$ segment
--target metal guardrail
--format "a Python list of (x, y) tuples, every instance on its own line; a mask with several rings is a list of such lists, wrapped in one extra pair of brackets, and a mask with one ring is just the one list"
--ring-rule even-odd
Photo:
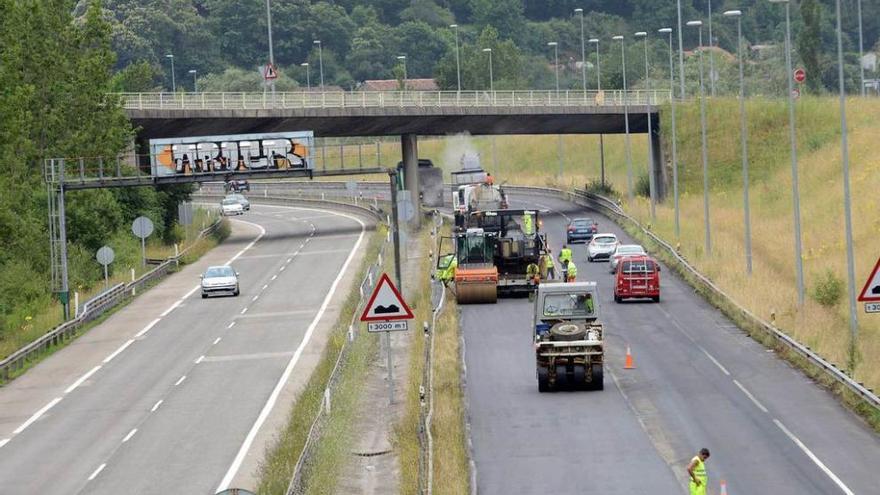
[(681, 270), (691, 275), (702, 287), (706, 291), (723, 300), (753, 327), (760, 329), (780, 344), (802, 357), (812, 366), (850, 391), (872, 407), (880, 410), (880, 398), (875, 392), (856, 381), (835, 365), (822, 357), (808, 347), (800, 343), (777, 327), (766, 321), (735, 301), (731, 296), (700, 272), (672, 246), (651, 231), (643, 227), (639, 221), (628, 215), (613, 201), (605, 197), (582, 190), (566, 191), (558, 189), (530, 187), (508, 187), (508, 191), (512, 193), (549, 195), (562, 198), (568, 201), (602, 211), (618, 223), (627, 222), (637, 228), (665, 251), (679, 266)]
[[(14, 373), (24, 368), (27, 364), (53, 347), (63, 343), (74, 337), (83, 325), (96, 319), (103, 314), (128, 298), (134, 296), (156, 280), (165, 277), (171, 270), (172, 263), (177, 268), (180, 258), (193, 246), (191, 245), (176, 256), (170, 257), (154, 268), (131, 282), (118, 284), (102, 292), (84, 303), (75, 318), (61, 324), (15, 352), (0, 362), (0, 383), (8, 382)], [(199, 233), (197, 240), (210, 234), (220, 225), (220, 218), (210, 226)]]
[[(446, 292), (446, 286), (432, 279), (432, 297), (434, 288), (440, 289), (440, 299), (432, 309), (432, 319), (430, 327), (426, 330), (430, 331), (430, 340), (425, 350), (425, 368), (423, 380), (426, 384), (422, 402), (427, 404), (427, 412), (423, 406), (420, 411), (421, 421), (423, 425), (424, 444), (422, 448), (424, 458), (423, 463), (424, 469), (420, 471), (420, 484), (425, 495), (432, 495), (433, 489), (434, 454), (432, 429), (432, 422), (434, 411), (433, 366), (434, 344), (437, 326), (437, 319), (443, 310)], [(436, 239), (443, 225), (443, 217), (436, 210), (432, 216), (432, 239)], [(433, 268), (435, 261), (435, 256), (440, 256), (432, 250), (430, 258)]]
[(340, 91), (281, 92), (273, 94), (265, 92), (133, 93), (118, 93), (126, 110), (234, 110), (267, 109), (399, 108), (468, 108), (481, 107), (498, 108), (521, 107), (592, 107), (634, 105), (657, 105), (669, 100), (669, 90), (613, 90), (593, 91), (571, 90), (558, 91), (550, 90), (517, 91), (375, 91), (346, 92)]

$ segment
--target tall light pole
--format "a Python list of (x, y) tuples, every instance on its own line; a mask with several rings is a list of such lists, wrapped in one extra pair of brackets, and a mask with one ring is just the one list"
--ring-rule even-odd
[[(596, 38), (592, 38), (587, 41), (596, 45), (596, 59), (597, 95), (601, 92), (601, 72), (599, 44), (600, 40)], [(604, 150), (604, 135), (600, 133), (599, 137), (600, 149), (600, 167), (601, 184), (604, 189), (605, 183), (605, 173)]]
[(850, 373), (854, 375), (856, 363), (856, 354), (858, 338), (858, 329), (856, 303), (852, 225), (849, 164), (845, 102), (845, 92), (842, 43), (841, 12), (840, 0), (836, 0), (837, 29), (837, 45), (839, 88), (839, 101), (841, 125), (841, 146), (844, 188), (845, 231), (846, 241), (848, 280), (849, 310), (850, 341), (849, 350), (849, 361), (848, 366)]
[(716, 94), (715, 89), (715, 77), (714, 50), (715, 42), (714, 42), (712, 26), (712, 1), (708, 0), (708, 27), (709, 45), (710, 49), (709, 53), (710, 63), (710, 73), (709, 77), (710, 85), (710, 93), (713, 98)]
[(461, 75), (460, 62), (459, 45), (459, 41), (458, 24), (451, 24), (449, 27), (453, 29), (455, 34), (455, 51), (456, 59), (457, 81), (457, 90), (460, 94), (461, 90)]
[(317, 45), (319, 49), (319, 62), (320, 82), (320, 86), (322, 93), (324, 90), (324, 78), (323, 67), (322, 48), (322, 44), (321, 40), (313, 40), (313, 44)]
[(311, 92), (310, 91), (310, 65), (308, 62), (304, 62), (300, 64), (300, 65), (306, 69), (307, 81), (307, 91)]
[(795, 253), (798, 305), (803, 307), (805, 295), (802, 253), (801, 230), (798, 177), (797, 150), (793, 88), (793, 79), (791, 55), (790, 12), (790, 0), (768, 0), (772, 3), (785, 3), (786, 21), (785, 55), (786, 63), (786, 78), (788, 82), (789, 121), (790, 135), (793, 211), (795, 242)]
[(558, 42), (553, 41), (547, 43), (548, 46), (553, 47), (554, 51), (554, 57), (555, 79), (555, 83), (557, 98), (559, 97), (559, 93), (560, 89), (559, 84), (559, 76), (558, 53)]
[(676, 240), (680, 238), (680, 218), (679, 203), (678, 180), (677, 146), (676, 131), (676, 109), (674, 93), (674, 73), (672, 28), (662, 28), (657, 32), (669, 35), (669, 55), (670, 93), (671, 97), (670, 101), (671, 109), (671, 127), (672, 135), (671, 139), (673, 172), (674, 217), (675, 231)]
[(586, 82), (586, 69), (585, 46), (584, 21), (583, 12), (583, 8), (578, 8), (574, 11), (580, 16), (580, 32), (582, 59), (582, 82), (583, 84), (584, 98), (586, 102), (587, 87)]
[(490, 88), (490, 92), (494, 94), (494, 79), (493, 75), (492, 52), (492, 48), (485, 48), (481, 51), (488, 53), (489, 57), (488, 62), (489, 60), (489, 70)]
[(696, 20), (687, 22), (687, 26), (693, 27), (697, 27), (699, 32), (699, 89), (701, 121), (701, 144), (703, 175), (705, 246), (706, 254), (711, 254), (711, 231), (710, 220), (709, 197), (708, 156), (707, 145), (706, 118), (705, 92), (703, 62), (702, 29), (702, 21)]
[[(650, 101), (648, 101), (646, 107), (646, 115), (648, 126), (648, 159), (649, 189), (652, 219), (656, 219), (656, 189), (654, 171), (654, 161), (652, 121), (650, 109)], [(650, 85), (647, 32), (642, 31), (635, 33), (635, 37), (644, 39), (645, 78), (646, 95), (649, 95), (651, 89)]]
[(627, 168), (627, 186), (628, 200), (632, 203), (633, 197), (633, 177), (630, 134), (628, 111), (628, 100), (626, 78), (625, 49), (625, 40), (623, 35), (617, 35), (612, 38), (613, 40), (620, 41), (622, 61), (623, 102), (624, 106), (625, 128), (625, 153)]
[(171, 71), (172, 93), (176, 93), (175, 69), (174, 66), (174, 55), (172, 54), (166, 54), (166, 58), (170, 59), (171, 67)]
[(749, 168), (745, 100), (742, 43), (742, 31), (741, 27), (742, 13), (740, 10), (728, 10), (723, 13), (724, 16), (736, 18), (737, 24), (737, 31), (740, 91), (739, 95), (742, 164), (743, 182), (744, 229), (747, 273), (751, 276), (752, 270), (752, 259), (749, 192), (750, 185), (749, 176)]
[(193, 78), (193, 91), (194, 93), (198, 93), (197, 82), (197, 70), (193, 69), (192, 69), (187, 72), (190, 74), (192, 74)]
[(408, 58), (404, 55), (400, 55), (400, 56), (395, 57), (402, 62), (403, 70), (403, 90), (406, 91), (407, 87), (407, 73), (406, 58)]
[[(273, 48), (272, 25), (272, 20), (270, 4), (270, 0), (266, 0), (267, 22), (268, 37), (269, 53), (269, 63), (274, 69), (274, 53)], [(269, 81), (272, 92), (274, 96), (275, 90), (275, 79), (270, 79)]]
[(858, 36), (859, 34), (859, 56), (860, 78), (860, 94), (862, 97), (866, 97), (865, 80), (865, 74), (864, 65), (862, 61), (863, 55), (863, 30), (862, 17), (861, 0), (857, 0)]
[[(683, 28), (682, 21), (681, 0), (677, 0), (678, 46), (679, 70), (680, 97), (683, 101), (685, 98), (685, 74), (683, 52)], [(673, 99), (674, 95), (672, 95)]]

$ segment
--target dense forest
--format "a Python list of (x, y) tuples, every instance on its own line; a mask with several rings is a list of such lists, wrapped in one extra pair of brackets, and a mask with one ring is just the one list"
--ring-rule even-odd
[[(613, 34), (627, 35), (628, 55), (641, 62), (641, 47), (630, 36), (637, 31), (648, 31), (652, 61), (660, 79), (667, 69), (667, 45), (656, 29), (676, 26), (676, 1), (666, 0), (271, 0), (274, 57), (282, 73), (278, 88), (289, 89), (307, 85), (303, 61), (311, 65), (311, 84), (318, 85), (319, 53), (314, 40), (321, 40), (325, 84), (351, 89), (366, 79), (402, 78), (399, 55), (406, 55), (407, 77), (434, 77), (447, 90), (456, 88), (455, 38), (459, 38), (463, 89), (483, 89), (489, 86), (486, 54), (481, 49), (492, 47), (496, 89), (550, 89), (554, 87), (554, 53), (546, 43), (558, 41), (561, 85), (565, 88), (581, 88), (581, 53), (580, 20), (573, 9), (583, 8), (585, 38), (598, 37), (604, 87), (620, 87), (620, 49), (610, 41)], [(113, 45), (118, 55), (116, 68), (139, 75), (134, 80), (120, 79), (122, 90), (171, 89), (169, 54), (174, 54), (179, 89), (192, 91), (194, 69), (200, 91), (259, 90), (261, 82), (259, 67), (268, 62), (267, 9), (264, 0), (105, 0), (105, 16), (111, 24)], [(796, 62), (806, 68), (811, 91), (836, 88), (834, 0), (792, 0), (792, 25)], [(712, 33), (716, 45), (729, 52), (736, 52), (736, 23), (722, 14), (726, 9), (742, 9), (744, 42), (755, 48), (780, 44), (784, 36), (784, 6), (763, 0), (715, 0), (712, 4)], [(756, 92), (773, 93), (778, 87), (781, 49), (751, 49), (748, 75)], [(843, 0), (845, 45), (848, 56), (848, 85), (858, 84), (856, 0)], [(874, 48), (880, 36), (880, 2), (862, 0), (865, 50)], [(708, 0), (682, 0), (683, 20), (702, 19), (708, 24)], [(735, 61), (719, 53), (717, 80), (724, 87), (725, 73)], [(644, 79), (644, 63), (628, 64), (628, 81)], [(697, 31), (685, 27), (684, 46), (688, 51), (697, 44)], [(588, 71), (596, 62), (595, 45), (587, 45)], [(595, 75), (591, 74), (587, 85), (595, 87)], [(707, 25), (703, 37), (708, 45)]]

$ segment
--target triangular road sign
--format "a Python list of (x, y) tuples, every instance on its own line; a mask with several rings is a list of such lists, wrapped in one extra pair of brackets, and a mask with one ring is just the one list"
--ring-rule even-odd
[(387, 274), (383, 273), (366, 306), (360, 320), (365, 322), (374, 321), (402, 320), (414, 318), (414, 314), (406, 303), (398, 290), (391, 281)]
[(278, 75), (276, 70), (273, 65), (271, 63), (267, 64), (264, 73), (264, 78), (267, 80), (272, 80), (277, 79)]
[(880, 301), (880, 260), (879, 258), (859, 296), (858, 301), (863, 302), (876, 302)]

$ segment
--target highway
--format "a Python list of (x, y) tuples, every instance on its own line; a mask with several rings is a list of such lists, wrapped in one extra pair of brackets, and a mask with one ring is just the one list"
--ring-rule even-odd
[[(274, 427), (282, 423), (287, 411), (273, 406), (291, 402), (316, 362), (339, 305), (347, 295), (366, 244), (365, 220), (325, 211), (254, 205), (250, 213), (235, 219), (231, 239), (138, 298), (85, 335), (0, 390), (0, 492), (38, 494), (115, 494), (162, 493), (210, 494), (250, 478)], [(230, 263), (241, 275), (241, 296), (201, 299), (197, 278), (207, 265)]]
[[(599, 282), (601, 318), (606, 330), (605, 391), (538, 394), (531, 329), (532, 308), (527, 299), (500, 299), (497, 305), (460, 305), (465, 352), (468, 411), (479, 494), (664, 494), (687, 493), (685, 466), (702, 446), (713, 453), (707, 464), (710, 494), (720, 494), (720, 480), (727, 482), (727, 493), (788, 495), (879, 494), (880, 439), (856, 416), (845, 408), (831, 395), (742, 332), (664, 266), (661, 303), (613, 303), (611, 289), (613, 281), (605, 262), (587, 263), (584, 244), (573, 246), (579, 279)], [(511, 206), (552, 209), (543, 226), (555, 255), (565, 240), (566, 219), (586, 215), (598, 219), (600, 232), (614, 232), (624, 243), (633, 241), (607, 218), (558, 199), (521, 195), (512, 197)], [(636, 370), (623, 370), (626, 344), (632, 347)]]

